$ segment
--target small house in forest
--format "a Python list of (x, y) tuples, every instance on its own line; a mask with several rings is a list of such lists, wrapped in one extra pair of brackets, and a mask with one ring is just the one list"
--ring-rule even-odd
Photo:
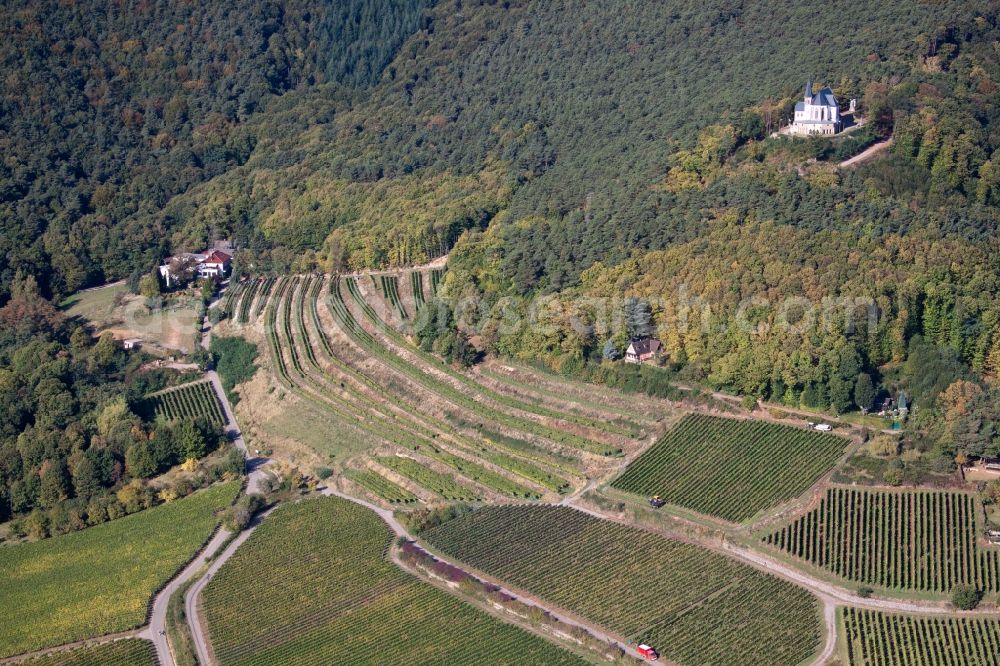
[(624, 359), (626, 363), (639, 364), (647, 362), (655, 359), (661, 348), (661, 342), (654, 338), (644, 338), (642, 339), (632, 340), (625, 352)]

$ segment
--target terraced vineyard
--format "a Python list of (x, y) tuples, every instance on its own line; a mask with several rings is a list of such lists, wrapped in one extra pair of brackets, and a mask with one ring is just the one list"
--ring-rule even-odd
[(0, 607), (11, 611), (0, 614), (0, 658), (99, 635), (128, 630), (143, 624), (150, 595), (180, 568), (208, 538), (218, 520), (216, 512), (229, 505), (241, 488), (238, 480), (203, 490), (187, 497), (77, 532), (32, 543), (0, 548)]
[(204, 418), (211, 422), (220, 426), (225, 425), (226, 419), (219, 399), (215, 392), (211, 382), (206, 380), (193, 382), (152, 394), (146, 398), (151, 405), (153, 414), (167, 420), (174, 420), (184, 418)]
[(1000, 621), (995, 619), (922, 617), (889, 614), (863, 609), (847, 608), (840, 611), (849, 666), (885, 666), (900, 665), (943, 666), (961, 665), (970, 666), (1000, 666)]
[(431, 290), (432, 294), (436, 295), (442, 282), (444, 277), (445, 269), (432, 269), (430, 274)]
[[(462, 373), (442, 364), (439, 359), (414, 347), (400, 334), (379, 318), (375, 310), (365, 300), (353, 278), (344, 281), (353, 300), (369, 321), (392, 343), (406, 349), (422, 362), (434, 366), (451, 380), (463, 386), (463, 392), (447, 381), (433, 378), (387, 349), (370, 334), (364, 331), (346, 308), (339, 286), (335, 285), (332, 304), (345, 331), (355, 333), (357, 341), (386, 359), (389, 363), (432, 391), (446, 396), (450, 400), (476, 413), (488, 412), (483, 406), (471, 397), (469, 392), (475, 392), (504, 407), (546, 418), (557, 419), (611, 434), (629, 436), (633, 434), (630, 429), (609, 421), (564, 413), (489, 390)], [(492, 415), (508, 426), (521, 429), (599, 455), (608, 456), (622, 453), (621, 449), (592, 438), (587, 438), (552, 425), (540, 423), (536, 420), (501, 412)]]
[(403, 572), (383, 558), (392, 540), (392, 533), (372, 512), (338, 498), (304, 500), (276, 510), (214, 576), (204, 592), (204, 606), (210, 637), (220, 665), (252, 665), (401, 663), (562, 665), (584, 663), (574, 655), (516, 627), (508, 625)]
[[(262, 281), (255, 308), (263, 308), (272, 370), (281, 384), (338, 428), (337, 442), (310, 445), (342, 459), (379, 448), (378, 456), (409, 451), (414, 460), (407, 464), (411, 482), (423, 486), (414, 474), (436, 487), (424, 487), (434, 495), (486, 498), (494, 494), (515, 499), (536, 499), (548, 493), (565, 494), (581, 478), (581, 456), (612, 456), (655, 424), (656, 418), (644, 414), (636, 417), (592, 399), (586, 391), (549, 390), (542, 393), (459, 370), (420, 350), (378, 314), (412, 306), (399, 298), (398, 279), (378, 275), (368, 279), (328, 279), (312, 276), (294, 276), (279, 279), (268, 293)], [(443, 474), (427, 466), (432, 461), (454, 470), (451, 485), (441, 484)], [(422, 278), (415, 270), (411, 275), (411, 289), (422, 292)], [(364, 460), (352, 459), (347, 468), (365, 468)], [(419, 472), (426, 467), (433, 475)]]
[(123, 639), (91, 647), (83, 647), (63, 652), (57, 652), (26, 662), (33, 666), (159, 666), (154, 647), (150, 641), (139, 639)]
[(835, 487), (829, 489), (816, 508), (783, 528), (765, 537), (766, 543), (847, 579), (887, 588), (939, 592), (947, 592), (959, 583), (970, 584), (981, 590), (1000, 591), (1000, 549), (979, 546), (976, 497), (965, 493), (937, 491), (877, 491)]
[(847, 441), (840, 437), (767, 422), (730, 419), (701, 415), (690, 415), (685, 417), (652, 447), (627, 467), (624, 473), (611, 483), (613, 488), (643, 496), (660, 495), (669, 503), (733, 522), (744, 521), (773, 506), (801, 495), (832, 467), (844, 451)]
[(264, 280), (259, 290), (256, 306), (253, 307), (250, 316), (251, 319), (256, 319), (263, 313), (270, 294), (272, 290), (278, 282), (279, 278), (267, 277)]
[(415, 306), (419, 309), (425, 302), (423, 287), (423, 275), (418, 271), (412, 271), (410, 274), (410, 279), (411, 289)]
[[(433, 423), (424, 424), (428, 417), (416, 417), (382, 395), (384, 391), (377, 383), (333, 357), (333, 348), (319, 324), (316, 299), (322, 287), (322, 280), (308, 278), (291, 282), (279, 299), (268, 308), (268, 316), (272, 357), (276, 370), (285, 385), (344, 424), (343, 437), (357, 438), (357, 448), (366, 448), (379, 441), (409, 449), (453, 468), (463, 476), (501, 494), (517, 498), (538, 498), (541, 493), (471, 460), (443, 448), (434, 441), (437, 436)], [(436, 473), (419, 475), (426, 481), (435, 481), (434, 492), (445, 492), (449, 496), (468, 496), (471, 490), (457, 484), (444, 484)], [(522, 463), (515, 473), (533, 472), (536, 477), (545, 477), (548, 473), (528, 463)], [(320, 363), (330, 361), (341, 374), (338, 381), (331, 381), (330, 368), (324, 368)], [(358, 404), (368, 405), (369, 410), (358, 412)], [(465, 452), (474, 455), (472, 449), (456, 445)], [(410, 473), (418, 474), (417, 468), (409, 468)]]
[(246, 324), (249, 320), (251, 312), (251, 308), (261, 288), (267, 282), (262, 277), (252, 281), (241, 283), (241, 285), (247, 285), (239, 302), (239, 307), (237, 317), (237, 322), (241, 324)]
[(380, 280), (382, 291), (389, 302), (392, 305), (400, 320), (404, 321), (408, 319), (408, 315), (401, 301), (398, 290), (398, 279), (394, 276), (381, 275)]
[(475, 491), (456, 482), (451, 476), (439, 473), (409, 458), (397, 457), (384, 457), (375, 459), (381, 465), (413, 481), (419, 485), (432, 491), (445, 499), (461, 501), (474, 501), (480, 499)]
[(394, 504), (406, 504), (418, 502), (418, 498), (408, 491), (377, 473), (370, 470), (348, 470), (347, 477), (366, 490), (387, 501)]
[(225, 295), (218, 307), (221, 312), (227, 317), (231, 317), (242, 294), (248, 285), (244, 280), (240, 282), (233, 283), (226, 289)]
[(571, 508), (542, 505), (485, 507), (422, 533), (421, 538), (437, 550), (476, 569), (595, 622), (631, 640), (651, 642), (669, 660), (684, 664), (794, 664), (804, 661), (819, 648), (821, 629), (819, 601), (802, 589), (704, 549), (620, 524), (601, 520)]

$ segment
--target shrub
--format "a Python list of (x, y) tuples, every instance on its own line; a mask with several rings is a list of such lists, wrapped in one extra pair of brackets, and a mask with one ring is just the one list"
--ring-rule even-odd
[(250, 380), (256, 371), (255, 359), (257, 355), (257, 346), (240, 337), (212, 337), (210, 349), (214, 363), (226, 393), (234, 406), (238, 401), (238, 395), (234, 393), (234, 387), (239, 384)]
[(860, 586), (857, 591), (858, 596), (865, 599), (869, 598), (873, 595), (874, 591), (871, 587), (867, 586)]
[(226, 510), (222, 523), (226, 530), (234, 533), (242, 531), (251, 521), (256, 513), (262, 509), (265, 505), (265, 501), (262, 495), (256, 494), (248, 494), (241, 497), (233, 506)]
[(954, 606), (961, 610), (971, 610), (977, 607), (981, 599), (981, 592), (971, 585), (961, 584), (952, 589), (951, 601)]
[(314, 468), (314, 473), (317, 478), (323, 480), (328, 479), (333, 474), (333, 470), (327, 467), (322, 466)]
[(895, 467), (890, 467), (883, 472), (883, 480), (886, 484), (894, 486), (902, 485), (903, 477), (903, 470)]
[(408, 530), (414, 533), (419, 533), (473, 511), (474, 507), (467, 504), (455, 504), (444, 507), (397, 513), (396, 517)]

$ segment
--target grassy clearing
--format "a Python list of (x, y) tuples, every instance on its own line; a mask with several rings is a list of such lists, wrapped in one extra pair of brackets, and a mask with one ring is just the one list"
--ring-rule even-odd
[(402, 572), (384, 558), (393, 534), (374, 513), (338, 498), (318, 498), (283, 507), (267, 518), (251, 537), (219, 571), (204, 592), (206, 616), (215, 652), (222, 666), (250, 665), (403, 663), (410, 664), (503, 664), (554, 665), (582, 663), (570, 653), (518, 628), (506, 624)]
[(617, 523), (603, 521), (571, 508), (548, 506), (485, 507), (422, 533), (420, 538), (447, 555), (634, 640), (652, 642), (667, 659), (683, 664), (796, 664), (808, 658), (819, 646), (822, 634), (819, 602), (804, 590), (712, 552)]
[(59, 306), (67, 316), (83, 318), (97, 326), (102, 327), (121, 319), (121, 311), (116, 312), (115, 300), (118, 295), (127, 293), (127, 286), (124, 282), (77, 293), (65, 299)]
[(198, 331), (201, 321), (201, 300), (180, 294), (165, 299), (162, 308), (150, 311), (145, 306), (143, 297), (129, 294), (125, 284), (121, 283), (74, 294), (59, 304), (63, 312), (71, 317), (79, 317), (92, 324), (97, 331), (110, 330), (119, 338), (138, 337), (149, 343), (190, 353), (195, 347), (200, 335)]
[(644, 496), (660, 495), (669, 503), (733, 522), (748, 520), (760, 512), (802, 494), (835, 464), (849, 442), (843, 438), (818, 432), (760, 421), (739, 420), (689, 414), (652, 447), (627, 467), (624, 473), (610, 484), (616, 489)]
[(55, 653), (26, 662), (32, 666), (158, 666), (158, 662), (152, 642), (141, 639), (124, 639), (90, 647), (84, 647), (68, 651)]
[(0, 656), (7, 656), (137, 627), (144, 623), (148, 603), (152, 593), (173, 576), (206, 540), (217, 523), (216, 512), (230, 504), (239, 490), (239, 481), (215, 486), (178, 500), (82, 531), (28, 544), (0, 548), (0, 607), (13, 611), (0, 614)]
[(357, 436), (351, 431), (345, 429), (341, 421), (319, 406), (303, 398), (299, 399), (286, 397), (287, 404), (278, 409), (276, 414), (262, 423), (261, 428), (268, 433), (276, 437), (293, 439), (321, 454), (342, 459), (370, 450), (372, 442)]

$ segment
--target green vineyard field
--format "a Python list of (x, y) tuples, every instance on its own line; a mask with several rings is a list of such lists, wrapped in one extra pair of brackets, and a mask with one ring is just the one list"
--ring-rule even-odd
[(91, 647), (83, 647), (63, 652), (57, 652), (26, 662), (32, 666), (159, 666), (154, 647), (150, 641), (139, 639), (123, 639)]
[(231, 503), (240, 489), (240, 481), (233, 481), (197, 492), (187, 497), (77, 532), (32, 543), (0, 548), (0, 607), (12, 611), (0, 614), (0, 658), (99, 635), (127, 630), (144, 624), (148, 602), (153, 592), (177, 571), (207, 539), (218, 521), (216, 513)]
[(744, 521), (773, 506), (801, 495), (831, 468), (844, 451), (847, 441), (837, 436), (771, 423), (730, 419), (701, 415), (690, 415), (685, 417), (660, 440), (626, 468), (625, 472), (611, 484), (613, 488), (644, 496), (660, 495), (669, 503), (733, 522)]
[(168, 420), (174, 420), (184, 418), (204, 418), (216, 425), (223, 426), (226, 421), (220, 401), (210, 381), (197, 381), (150, 395), (145, 399), (150, 403), (152, 412), (158, 417)]
[(819, 602), (806, 591), (704, 549), (668, 539), (626, 525), (601, 520), (571, 508), (550, 506), (508, 506), (482, 508), (422, 533), (420, 537), (437, 550), (476, 569), (595, 622), (632, 640), (652, 642), (667, 659), (683, 664), (796, 664), (806, 659), (819, 647), (821, 631)]
[(275, 666), (318, 664), (350, 665), (380, 663), (421, 664), (500, 664), (555, 665), (583, 663), (572, 654), (516, 627), (508, 625), (403, 572), (383, 557), (392, 542), (392, 532), (373, 512), (338, 498), (319, 498), (284, 506), (268, 517), (213, 578), (204, 591), (204, 604), (210, 637), (220, 665)]
[(817, 507), (783, 528), (765, 537), (765, 542), (808, 562), (847, 579), (887, 588), (939, 592), (947, 592), (959, 583), (970, 584), (981, 590), (1000, 591), (1000, 549), (980, 546), (978, 542), (977, 501), (971, 494), (939, 491), (877, 491), (835, 487), (829, 488)]
[(847, 666), (954, 666), (1000, 666), (1000, 623), (997, 619), (920, 617), (889, 614), (865, 609), (846, 608), (839, 611), (847, 654)]

